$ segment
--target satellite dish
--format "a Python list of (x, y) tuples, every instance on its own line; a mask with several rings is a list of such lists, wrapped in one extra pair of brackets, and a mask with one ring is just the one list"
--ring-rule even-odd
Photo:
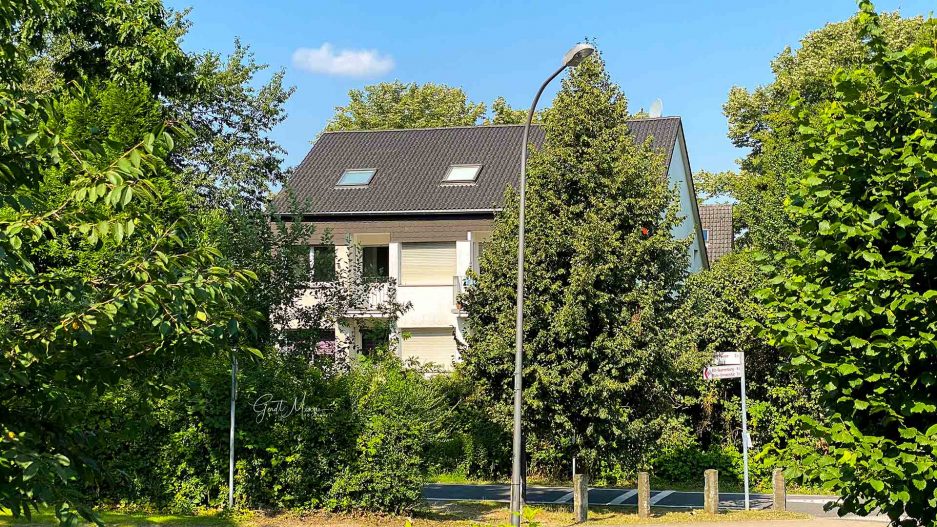
[(663, 109), (663, 105), (662, 100), (658, 97), (652, 104), (649, 111), (649, 117), (654, 118), (661, 117)]

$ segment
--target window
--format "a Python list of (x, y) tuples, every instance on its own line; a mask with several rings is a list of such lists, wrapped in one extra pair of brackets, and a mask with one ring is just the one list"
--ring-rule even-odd
[(289, 260), (291, 275), (298, 280), (305, 281), (309, 280), (310, 272), (310, 247), (305, 245), (292, 245), (287, 248), (287, 253)]
[(432, 363), (438, 365), (444, 370), (451, 370), (453, 363), (458, 357), (458, 351), (452, 328), (412, 328), (404, 331), (405, 335), (409, 334), (409, 338), (404, 338), (401, 344), (401, 357), (404, 361), (415, 360), (422, 364)]
[(448, 182), (473, 182), (475, 181), (482, 166), (480, 165), (451, 165), (448, 170), (445, 179)]
[(388, 326), (384, 325), (373, 327), (366, 327), (361, 329), (361, 354), (365, 356), (372, 357), (377, 356), (379, 351), (385, 351), (389, 349), (390, 330)]
[(385, 246), (367, 246), (362, 248), (362, 271), (364, 280), (370, 282), (381, 282), (386, 281), (389, 276), (389, 247)]
[(703, 240), (704, 242), (708, 242), (709, 236), (709, 230), (707, 229), (702, 229), (702, 234)]
[(350, 170), (345, 170), (337, 184), (339, 186), (367, 186), (372, 179), (376, 171), (375, 169), (348, 169)]
[(432, 242), (430, 243), (404, 243), (401, 247), (401, 285), (452, 285), (456, 270), (456, 242)]
[(335, 259), (335, 247), (331, 245), (325, 246), (313, 246), (313, 256), (312, 277), (314, 281), (321, 282), (331, 282), (336, 280)]

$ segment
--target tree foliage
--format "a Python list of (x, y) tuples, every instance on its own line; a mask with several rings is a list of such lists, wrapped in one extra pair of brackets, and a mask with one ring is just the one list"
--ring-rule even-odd
[[(860, 25), (857, 16), (846, 21), (829, 24), (806, 35), (797, 49), (785, 48), (771, 64), (775, 79), (770, 83), (751, 90), (733, 86), (723, 107), (729, 126), (729, 137), (735, 146), (749, 150), (740, 162), (740, 170), (720, 173), (702, 172), (696, 175), (697, 186), (704, 196), (728, 196), (738, 201), (734, 211), (734, 222), (739, 246), (770, 250), (783, 249), (793, 225), (784, 208), (789, 180), (801, 178), (804, 167), (796, 119), (788, 103), (792, 94), (797, 92), (806, 106), (820, 105), (830, 100), (833, 94), (828, 80), (838, 68), (849, 68), (868, 63), (869, 56), (859, 37)], [(922, 36), (923, 19), (919, 18), (903, 18), (896, 13), (881, 15), (883, 37), (890, 49), (901, 49)]]
[(362, 130), (462, 126), (476, 125), (485, 114), (485, 104), (470, 102), (462, 89), (432, 83), (420, 84), (396, 81), (365, 86), (363, 90), (355, 89), (349, 92), (349, 104), (339, 107), (325, 130)]
[[(3, 132), (0, 139), (0, 309), (4, 322), (0, 336), (4, 359), (0, 373), (0, 505), (18, 516), (42, 505), (54, 506), (62, 521), (75, 521), (75, 512), (91, 517), (80, 488), (98, 473), (98, 461), (87, 456), (95, 425), (81, 420), (81, 409), (120, 381), (135, 377), (146, 386), (153, 367), (171, 363), (180, 355), (223, 355), (261, 343), (251, 331), (259, 312), (253, 303), (256, 272), (235, 264), (218, 234), (229, 217), (216, 207), (236, 203), (199, 195), (207, 186), (228, 197), (250, 195), (254, 201), (240, 200), (256, 223), (267, 180), (279, 178), (278, 147), (261, 138), (281, 117), (285, 91), (276, 78), (257, 94), (249, 87), (257, 68), (241, 47), (224, 69), (210, 56), (200, 60), (183, 52), (178, 43), (188, 24), (157, 1), (73, 3), (51, 0), (6, 3), (0, 10), (1, 60), (6, 67), (0, 75)], [(248, 184), (232, 183), (236, 162), (260, 174), (235, 173)], [(200, 169), (210, 174), (198, 184), (191, 175)], [(210, 148), (193, 148), (217, 138)]]
[[(680, 353), (665, 346), (687, 268), (687, 240), (672, 239), (671, 230), (677, 221), (677, 204), (666, 179), (663, 158), (646, 144), (635, 144), (627, 128), (627, 102), (617, 85), (611, 82), (600, 58), (586, 60), (569, 74), (544, 121), (546, 136), (543, 148), (531, 154), (528, 185), (527, 222), (524, 399), (528, 445), (548, 446), (567, 461), (575, 454), (582, 468), (599, 461), (602, 454), (626, 455), (653, 441), (667, 422), (670, 383), (680, 382), (683, 363)], [(462, 367), (504, 416), (510, 415), (513, 366), (518, 201), (516, 193), (507, 193), (504, 210), (497, 215), (491, 247), (483, 253), (477, 286), (470, 289), (464, 300), (470, 329)]]
[(797, 370), (823, 391), (820, 402), (827, 414), (824, 420), (805, 420), (811, 431), (824, 442), (823, 450), (803, 449), (803, 473), (820, 479), (826, 488), (840, 494), (839, 512), (865, 514), (881, 508), (897, 525), (934, 525), (937, 520), (937, 412), (934, 297), (937, 215), (933, 206), (937, 188), (937, 114), (937, 23), (930, 19), (918, 33), (931, 39), (896, 52), (888, 36), (888, 18), (877, 15), (868, 1), (861, 1), (856, 23), (863, 62), (837, 72), (829, 89), (831, 102), (813, 106), (810, 94), (796, 101), (796, 129), (803, 147), (805, 176), (791, 185), (789, 212), (797, 227), (791, 239), (793, 251), (776, 256), (777, 274), (765, 295), (771, 309), (767, 334), (790, 355)]

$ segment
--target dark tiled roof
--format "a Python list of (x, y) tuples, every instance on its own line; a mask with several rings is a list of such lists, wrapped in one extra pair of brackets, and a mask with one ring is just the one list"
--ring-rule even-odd
[[(325, 132), (319, 137), (288, 183), (299, 202), (307, 202), (305, 214), (324, 215), (425, 212), (493, 211), (499, 208), (505, 187), (516, 184), (518, 179), (522, 125), (506, 125), (396, 130)], [(669, 165), (680, 126), (679, 116), (665, 118), (632, 120), (628, 123), (634, 139), (640, 142), (653, 135), (653, 146), (664, 151)], [(443, 179), (451, 164), (483, 164), (475, 184), (444, 184)], [(335, 186), (345, 169), (377, 169), (369, 186), (360, 188), (341, 188)], [(273, 204), (279, 212), (289, 212), (288, 200), (282, 191)], [(531, 143), (542, 145), (544, 132), (539, 125), (531, 128)]]
[(734, 234), (732, 218), (733, 206), (729, 204), (721, 204), (719, 205), (700, 205), (699, 208), (701, 225), (703, 229), (708, 231), (708, 238), (706, 246), (710, 262), (712, 263), (733, 249)]

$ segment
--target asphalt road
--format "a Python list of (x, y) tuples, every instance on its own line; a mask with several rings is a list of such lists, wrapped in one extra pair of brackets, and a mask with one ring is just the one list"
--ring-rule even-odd
[[(430, 501), (488, 501), (509, 502), (510, 489), (508, 485), (427, 484), (423, 489), (423, 499)], [(657, 508), (703, 508), (703, 493), (663, 490), (651, 491), (651, 506)], [(589, 488), (589, 505), (601, 506), (614, 505), (637, 506), (637, 492), (633, 489), (609, 488)], [(787, 510), (823, 517), (837, 517), (835, 511), (824, 511), (824, 504), (834, 499), (830, 497), (788, 494)], [(563, 487), (527, 487), (527, 502), (538, 504), (559, 504), (572, 502), (572, 489)], [(720, 507), (733, 510), (744, 509), (744, 493), (720, 493)], [(768, 494), (753, 494), (749, 495), (751, 509), (762, 509), (771, 508), (772, 496)]]

